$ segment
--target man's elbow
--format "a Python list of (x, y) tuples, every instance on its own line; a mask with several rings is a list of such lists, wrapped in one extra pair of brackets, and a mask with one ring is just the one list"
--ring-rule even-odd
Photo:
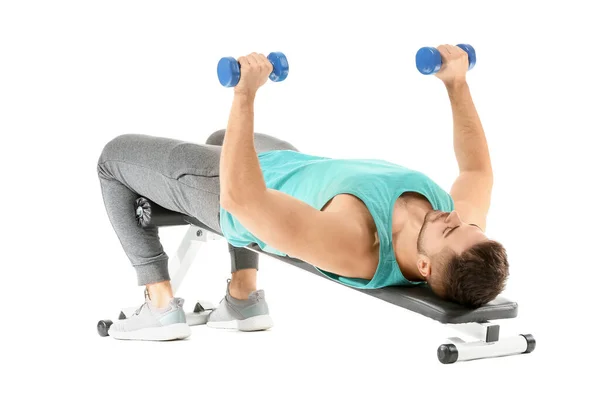
[(489, 166), (481, 170), (482, 177), (483, 175), (492, 187), (494, 178), (493, 171), (491, 167), (492, 166)]
[(234, 208), (235, 208), (232, 200), (231, 200), (227, 197), (220, 196), (220, 206), (225, 210), (231, 213), (233, 213)]
[(221, 194), (220, 199), (220, 203), (222, 208), (229, 212), (233, 214), (242, 208), (246, 210), (262, 198), (261, 194), (257, 191), (247, 191), (243, 193), (237, 193)]
[(472, 165), (467, 168), (463, 168), (460, 172), (461, 173), (466, 173), (481, 176), (479, 177), (484, 177), (489, 180), (493, 180), (493, 171), (491, 165), (487, 164), (480, 164), (478, 165)]
[(234, 194), (231, 190), (227, 190), (223, 185), (221, 185), (219, 198), (220, 204), (221, 207), (227, 211), (231, 212), (234, 207), (235, 207), (234, 200)]
[(492, 190), (494, 179), (493, 172), (490, 167), (489, 169), (484, 169), (479, 171), (478, 174), (480, 178), (479, 179), (486, 184), (487, 188), (491, 191)]

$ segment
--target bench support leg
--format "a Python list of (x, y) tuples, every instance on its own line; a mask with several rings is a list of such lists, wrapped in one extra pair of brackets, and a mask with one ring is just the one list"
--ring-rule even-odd
[(532, 352), (535, 348), (536, 341), (531, 334), (525, 334), (500, 338), (500, 326), (487, 321), (479, 323), (456, 324), (451, 327), (477, 339), (477, 341), (467, 342), (458, 337), (452, 337), (447, 339), (445, 343), (438, 347), (437, 353), (439, 361), (445, 364), (450, 364), (459, 361), (463, 361), (512, 355)]
[(176, 293), (189, 269), (193, 263), (197, 253), (201, 246), (208, 241), (220, 239), (220, 237), (210, 232), (194, 226), (190, 225), (178, 248), (174, 257), (169, 260), (169, 271), (171, 278), (171, 286), (174, 294)]

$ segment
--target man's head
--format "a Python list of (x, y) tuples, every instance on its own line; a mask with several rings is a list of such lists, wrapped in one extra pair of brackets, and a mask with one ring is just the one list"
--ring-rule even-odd
[(427, 213), (417, 241), (418, 258), (417, 265), (420, 273), (427, 281), (434, 293), (442, 298), (473, 308), (478, 307), (492, 300), (504, 290), (509, 267), (504, 247), (498, 242), (488, 239), (480, 228), (472, 224), (467, 224), (462, 221), (456, 211), (449, 213), (435, 210)]

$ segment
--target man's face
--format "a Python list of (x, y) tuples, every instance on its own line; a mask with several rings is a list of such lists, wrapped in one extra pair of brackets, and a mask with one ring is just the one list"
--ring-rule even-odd
[(446, 246), (457, 254), (460, 254), (477, 243), (489, 240), (480, 228), (473, 224), (466, 224), (460, 219), (459, 215), (455, 210), (449, 213), (440, 211), (432, 210), (426, 214), (423, 225), (418, 236), (417, 247), (419, 253), (424, 254), (430, 257), (440, 253)]

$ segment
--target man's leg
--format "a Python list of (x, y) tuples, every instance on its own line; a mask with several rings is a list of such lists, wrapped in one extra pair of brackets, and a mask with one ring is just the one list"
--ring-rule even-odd
[(237, 299), (248, 299), (249, 294), (258, 289), (257, 288), (256, 281), (257, 281), (258, 259), (259, 254), (245, 248), (238, 248), (228, 243), (231, 262), (231, 281), (229, 285), (229, 289), (231, 296)]
[(158, 228), (153, 226), (143, 228), (138, 225), (135, 216), (135, 200), (140, 196), (115, 178), (105, 165), (98, 165), (98, 172), (103, 200), (110, 222), (118, 237), (125, 252), (137, 274), (137, 283), (141, 286), (146, 286), (153, 305), (157, 307), (164, 307), (171, 299), (173, 295), (169, 282), (168, 256), (164, 251), (158, 236)]
[[(264, 298), (264, 290), (257, 291), (257, 275), (259, 254), (245, 248), (236, 247), (228, 244), (231, 260), (231, 278), (228, 282), (225, 297), (210, 317), (207, 325), (215, 327), (236, 328), (243, 330), (256, 330), (267, 329), (273, 325), (268, 313), (268, 307)], [(265, 134), (255, 133), (254, 141), (257, 153), (273, 150), (290, 150), (299, 151), (296, 147), (287, 142)], [(226, 130), (219, 130), (210, 135), (205, 144), (222, 146)]]
[[(214, 172), (215, 159), (218, 166), (220, 150), (212, 146), (203, 146), (172, 139), (134, 134), (120, 135), (106, 144), (98, 161), (98, 174), (105, 207), (110, 221), (127, 256), (136, 270), (138, 285), (146, 287), (149, 298), (132, 318), (114, 323), (109, 334), (117, 338), (156, 340), (180, 338), (190, 334), (182, 307), (183, 299), (174, 299), (169, 280), (168, 258), (159, 240), (157, 227), (140, 227), (135, 217), (135, 201), (138, 197), (143, 196), (168, 209), (195, 216), (212, 227), (218, 223), (214, 215), (218, 212), (218, 171)], [(204, 185), (201, 196), (183, 180), (186, 173), (197, 173), (195, 183)], [(202, 176), (198, 172), (206, 173), (206, 177)]]

